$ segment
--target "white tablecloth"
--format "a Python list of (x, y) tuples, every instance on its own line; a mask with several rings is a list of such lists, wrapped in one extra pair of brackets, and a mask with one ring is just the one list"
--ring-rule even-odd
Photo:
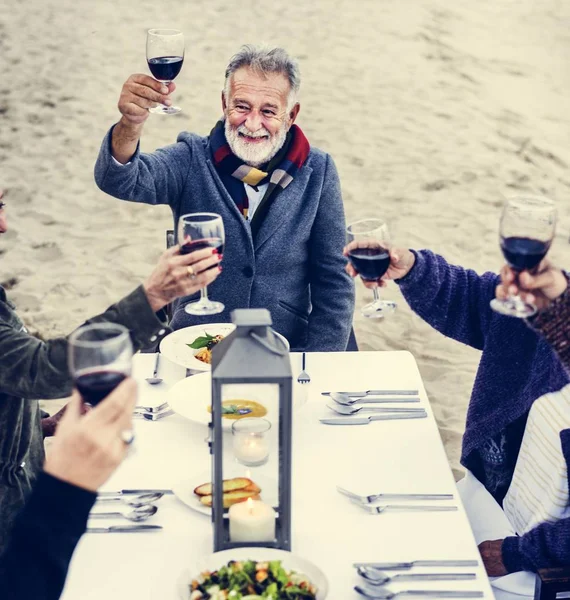
[[(479, 577), (474, 581), (390, 585), (394, 591), (412, 587), (481, 590), (487, 599), (493, 597), (468, 521), (459, 498), (415, 360), (409, 352), (308, 353), (306, 368), (311, 377), (307, 402), (294, 416), (292, 551), (318, 564), (330, 580), (329, 600), (346, 600), (360, 597), (352, 588), (359, 580), (351, 564), (356, 561), (388, 561), (422, 559), (478, 559), (480, 567), (457, 569), (441, 568), (437, 571), (476, 571)], [(158, 501), (159, 512), (147, 522), (164, 526), (159, 533), (129, 534), (85, 534), (73, 558), (63, 600), (134, 599), (176, 600), (176, 580), (182, 570), (193, 565), (200, 556), (213, 551), (210, 517), (194, 512), (172, 495)], [(136, 420), (136, 448), (103, 489), (112, 490), (127, 488), (170, 488), (190, 473), (209, 469), (209, 454), (204, 440), (208, 429), (176, 415), (154, 422)], [(327, 426), (319, 423), (319, 417), (332, 416), (326, 406), (326, 398), (319, 393), (325, 390), (419, 389), (422, 404), (428, 411), (428, 419), (376, 422), (363, 426)], [(429, 513), (392, 512), (379, 515), (368, 515), (335, 490), (337, 484), (362, 494), (385, 492), (416, 492), (455, 493), (459, 512)], [(152, 371), (153, 354), (135, 356), (135, 376), (139, 381), (139, 404), (159, 404), (168, 399), (168, 388), (185, 375), (185, 369), (162, 358), (160, 372), (165, 381), (157, 387), (143, 381)], [(294, 378), (300, 371), (300, 355), (291, 354)]]

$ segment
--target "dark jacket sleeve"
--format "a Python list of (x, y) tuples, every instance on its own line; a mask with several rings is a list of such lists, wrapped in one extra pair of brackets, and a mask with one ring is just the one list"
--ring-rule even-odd
[[(554, 522), (544, 522), (522, 536), (511, 536), (504, 539), (502, 547), (503, 562), (508, 572), (514, 572), (523, 570), (536, 572), (540, 568), (566, 567), (570, 565), (570, 518), (565, 518)], [(570, 429), (561, 430), (560, 436), (562, 448), (566, 463), (570, 468)]]
[[(68, 338), (58, 338), (44, 342), (0, 320), (0, 353), (2, 364), (0, 371), (0, 392), (18, 398), (41, 398), (50, 399), (68, 396), (71, 391), (72, 383), (67, 364)], [(136, 290), (101, 314), (84, 323), (108, 322), (120, 324), (130, 330), (133, 344), (135, 350), (149, 346), (167, 333), (167, 328), (158, 316), (165, 317), (162, 313), (155, 314), (150, 307), (143, 287), (139, 286)]]
[(307, 351), (342, 351), (346, 349), (351, 328), (354, 308), (354, 282), (345, 271), (346, 260), (342, 253), (345, 242), (345, 219), (339, 180), (335, 165), (331, 158), (327, 154), (327, 161), (319, 206), (311, 234), (310, 267), (311, 302), (312, 306), (309, 322)]
[(414, 266), (405, 277), (397, 281), (406, 300), (415, 313), (442, 334), (479, 350), (483, 349), (492, 314), (492, 310), (489, 303), (494, 297), (500, 276), (492, 273), (478, 275), (475, 271), (450, 264), (442, 257), (428, 250), (414, 251), (416, 258)]
[(10, 541), (0, 560), (0, 595), (3, 600), (58, 600), (63, 589), (70, 561), (78, 541), (85, 531), (89, 513), (96, 499), (96, 494), (61, 481), (43, 472), (39, 477), (32, 493), (26, 505), (16, 520)]
[(531, 327), (538, 333), (543, 336), (557, 354), (560, 360), (566, 369), (570, 371), (570, 286), (561, 296), (551, 303), (548, 308), (540, 312), (533, 318), (528, 321)]
[(158, 150), (152, 153), (141, 153), (139, 146), (127, 165), (118, 165), (112, 156), (111, 145), (113, 126), (104, 139), (95, 166), (94, 173), (95, 181), (100, 189), (110, 195), (120, 199), (150, 204), (166, 204), (172, 206), (177, 205), (190, 170), (191, 154), (189, 145), (180, 141), (174, 144)]

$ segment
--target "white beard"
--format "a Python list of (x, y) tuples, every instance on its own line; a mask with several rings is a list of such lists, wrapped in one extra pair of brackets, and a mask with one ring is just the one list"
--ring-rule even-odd
[[(244, 162), (250, 166), (257, 167), (271, 160), (283, 146), (287, 135), (288, 129), (287, 123), (284, 123), (277, 133), (273, 136), (263, 127), (255, 132), (250, 132), (243, 124), (236, 128), (232, 127), (226, 118), (224, 126), (226, 139), (233, 153)], [(265, 142), (248, 143), (239, 135), (239, 133), (253, 137), (266, 137)]]

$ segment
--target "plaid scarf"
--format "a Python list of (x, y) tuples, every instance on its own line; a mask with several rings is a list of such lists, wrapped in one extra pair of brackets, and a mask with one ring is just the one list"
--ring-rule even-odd
[(254, 186), (262, 185), (268, 183), (267, 189), (251, 221), (252, 233), (256, 233), (271, 204), (283, 189), (289, 185), (298, 171), (306, 161), (310, 150), (309, 142), (299, 127), (294, 124), (290, 129), (282, 147), (266, 166), (263, 170), (247, 165), (232, 152), (225, 136), (224, 121), (220, 120), (210, 132), (210, 143), (214, 164), (225, 186), (244, 218), (248, 220), (249, 205), (248, 196), (242, 183)]

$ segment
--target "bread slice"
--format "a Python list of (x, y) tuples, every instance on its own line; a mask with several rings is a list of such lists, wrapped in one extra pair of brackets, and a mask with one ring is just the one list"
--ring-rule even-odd
[[(241, 477), (231, 479), (223, 480), (223, 491), (224, 493), (242, 490), (255, 491), (259, 492), (260, 488), (249, 478)], [(199, 496), (207, 496), (212, 494), (213, 487), (211, 483), (205, 483), (195, 488), (193, 493)]]
[[(223, 494), (223, 507), (228, 508), (234, 504), (243, 502), (250, 498), (253, 500), (260, 500), (260, 497), (257, 491), (238, 490), (226, 493)], [(207, 495), (203, 496), (200, 496), (200, 502), (204, 505), (210, 507), (212, 506), (213, 499), (213, 495)]]

